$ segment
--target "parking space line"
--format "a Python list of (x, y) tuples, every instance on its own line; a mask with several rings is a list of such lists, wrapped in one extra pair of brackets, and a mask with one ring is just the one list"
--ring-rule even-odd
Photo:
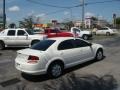
[(3, 88), (4, 87), (15, 84), (19, 82), (21, 82), (21, 80), (17, 78), (15, 78), (5, 81), (1, 82), (0, 84)]

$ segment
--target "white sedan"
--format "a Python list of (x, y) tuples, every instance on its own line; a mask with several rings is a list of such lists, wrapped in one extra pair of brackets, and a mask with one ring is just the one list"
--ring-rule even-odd
[(31, 48), (20, 50), (17, 52), (18, 54), (15, 60), (15, 67), (19, 70), (24, 73), (35, 75), (46, 74), (46, 73), (51, 76), (57, 78), (55, 77), (59, 77), (62, 74), (64, 69), (77, 65), (84, 62), (89, 61), (94, 59), (99, 60), (103, 59), (103, 47), (102, 45), (90, 43), (82, 39), (70, 37), (60, 37), (58, 38), (52, 38), (45, 40), (39, 42), (31, 47)]
[(95, 31), (93, 31), (93, 34), (100, 35), (104, 35), (108, 36), (113, 35), (118, 33), (119, 32), (115, 29), (112, 29), (108, 27), (103, 27), (105, 28), (101, 28)]

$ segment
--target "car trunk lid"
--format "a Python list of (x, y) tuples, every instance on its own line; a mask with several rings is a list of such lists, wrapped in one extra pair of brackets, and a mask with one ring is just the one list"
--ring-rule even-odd
[(19, 62), (24, 62), (22, 63), (27, 62), (27, 63), (30, 62), (34, 62), (34, 63), (38, 61), (38, 59), (39, 61), (41, 57), (42, 59), (42, 55), (41, 55), (44, 51), (35, 50), (31, 49), (25, 49), (17, 51), (18, 55), (17, 56), (17, 60), (18, 58)]

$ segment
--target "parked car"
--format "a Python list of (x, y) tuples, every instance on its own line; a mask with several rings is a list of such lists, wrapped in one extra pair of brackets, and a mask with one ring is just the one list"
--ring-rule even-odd
[(84, 62), (89, 61), (93, 59), (99, 60), (103, 59), (103, 46), (99, 44), (91, 43), (82, 39), (78, 38), (68, 37), (59, 37), (57, 38), (50, 38), (46, 40), (40, 42), (34, 45), (30, 48), (17, 51), (17, 56), (15, 60), (15, 66), (17, 69), (18, 70), (24, 73), (30, 74), (33, 75), (46, 74), (46, 73), (51, 76), (57, 78), (55, 77), (59, 77), (62, 74), (64, 69), (77, 65)]
[(112, 29), (108, 27), (105, 27), (98, 29), (95, 31), (93, 31), (93, 34), (98, 35), (104, 35), (109, 36), (115, 34), (117, 34), (118, 33), (116, 29)]
[(76, 27), (72, 27), (70, 31), (72, 32), (70, 33), (73, 33), (75, 37), (79, 37), (84, 39), (87, 40), (91, 38), (92, 38), (92, 32), (91, 31), (83, 30), (83, 31)]
[(44, 32), (44, 29), (40, 28), (36, 29), (38, 28), (34, 29), (33, 28), (33, 33), (36, 34), (40, 34)]
[(29, 47), (34, 44), (38, 42), (47, 38), (47, 36), (45, 35), (34, 35), (32, 31), (31, 30), (21, 29), (19, 28), (15, 29), (11, 28), (13, 29), (6, 29), (0, 32), (0, 50), (4, 49), (6, 47)]
[(48, 38), (57, 37), (73, 37), (73, 34), (70, 32), (68, 32), (62, 31), (56, 28), (57, 29), (53, 29), (47, 28), (49, 29), (45, 29), (43, 33), (41, 33), (47, 35)]

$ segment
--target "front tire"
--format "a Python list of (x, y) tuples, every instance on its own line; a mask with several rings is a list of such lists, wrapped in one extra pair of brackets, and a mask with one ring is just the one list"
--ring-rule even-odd
[(5, 48), (5, 44), (4, 43), (0, 41), (0, 50), (3, 50)]
[(96, 54), (95, 60), (102, 60), (103, 58), (103, 50), (101, 49), (99, 49)]
[(48, 69), (48, 75), (53, 78), (56, 78), (62, 75), (63, 73), (63, 65), (62, 64), (58, 62), (55, 62), (51, 64)]

